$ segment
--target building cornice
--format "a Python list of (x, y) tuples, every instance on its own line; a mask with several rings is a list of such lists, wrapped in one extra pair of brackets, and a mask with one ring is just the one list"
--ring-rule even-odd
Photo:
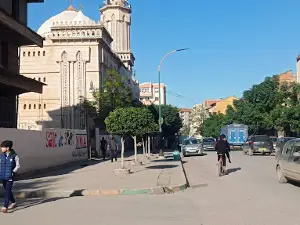
[(1, 38), (3, 34), (4, 37), (6, 32), (10, 37), (11, 39), (12, 37), (12, 41), (16, 42), (16, 44), (22, 45), (35, 44), (41, 47), (43, 46), (43, 38), (40, 36), (35, 32), (28, 27), (22, 24), (7, 14), (7, 13), (0, 9), (0, 27), (2, 23), (3, 25), (8, 28), (2, 30), (1, 33)]
[(102, 13), (107, 10), (110, 9), (120, 9), (129, 13), (133, 12), (132, 11), (132, 9), (130, 8), (117, 5), (107, 5), (105, 6), (101, 8), (100, 7), (100, 12)]

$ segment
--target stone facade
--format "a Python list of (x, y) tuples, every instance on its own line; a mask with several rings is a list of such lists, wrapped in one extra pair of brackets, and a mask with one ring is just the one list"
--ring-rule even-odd
[[(114, 40), (106, 24), (102, 21), (106, 14), (110, 15), (111, 11), (127, 9), (128, 17), (130, 17), (131, 10), (126, 5), (115, 8), (116, 7), (107, 1), (101, 10), (101, 22), (97, 22), (93, 21), (84, 15), (82, 11), (78, 11), (72, 6), (61, 13), (51, 18), (42, 25), (38, 31), (45, 39), (43, 48), (36, 46), (27, 46), (21, 48), (21, 73), (30, 78), (43, 82), (47, 85), (44, 89), (43, 94), (28, 93), (20, 96), (19, 105), (19, 128), (26, 129), (58, 128), (77, 129), (84, 129), (86, 125), (86, 120), (84, 111), (81, 105), (82, 98), (92, 99), (94, 90), (100, 89), (106, 76), (107, 69), (116, 69), (124, 78), (125, 84), (131, 88), (135, 99), (139, 99), (139, 88), (138, 83), (132, 75), (132, 68), (134, 64), (134, 59), (129, 63), (127, 58), (122, 58), (114, 46), (123, 46), (116, 43), (119, 39)], [(117, 29), (117, 33), (124, 32), (122, 36), (128, 36), (128, 30), (122, 31)]]

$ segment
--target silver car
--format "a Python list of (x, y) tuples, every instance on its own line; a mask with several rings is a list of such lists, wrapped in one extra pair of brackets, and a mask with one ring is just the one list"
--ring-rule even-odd
[(205, 151), (211, 150), (213, 151), (215, 150), (216, 140), (213, 138), (206, 137), (208, 138), (204, 138), (203, 141), (202, 146)]
[(291, 180), (295, 181), (300, 182), (300, 138), (297, 138), (286, 142), (281, 153), (278, 157), (276, 169), (277, 173), (277, 176), (280, 183), (285, 183)]
[(201, 141), (198, 139), (191, 138), (189, 139), (184, 140), (182, 146), (181, 145), (183, 156), (192, 155), (203, 155), (203, 150)]

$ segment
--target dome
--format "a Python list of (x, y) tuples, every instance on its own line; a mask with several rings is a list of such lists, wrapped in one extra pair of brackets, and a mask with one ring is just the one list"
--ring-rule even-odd
[(39, 35), (44, 36), (49, 33), (50, 33), (54, 22), (57, 22), (65, 24), (70, 24), (70, 22), (75, 22), (79, 24), (90, 24), (95, 23), (95, 22), (83, 14), (81, 10), (77, 12), (73, 6), (70, 6), (68, 9), (52, 17), (43, 23), (37, 32)]

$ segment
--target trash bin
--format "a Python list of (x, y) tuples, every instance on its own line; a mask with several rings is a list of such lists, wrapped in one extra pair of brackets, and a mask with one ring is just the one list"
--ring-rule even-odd
[(173, 153), (173, 159), (177, 161), (180, 161), (181, 159), (180, 152), (177, 150), (176, 149)]

